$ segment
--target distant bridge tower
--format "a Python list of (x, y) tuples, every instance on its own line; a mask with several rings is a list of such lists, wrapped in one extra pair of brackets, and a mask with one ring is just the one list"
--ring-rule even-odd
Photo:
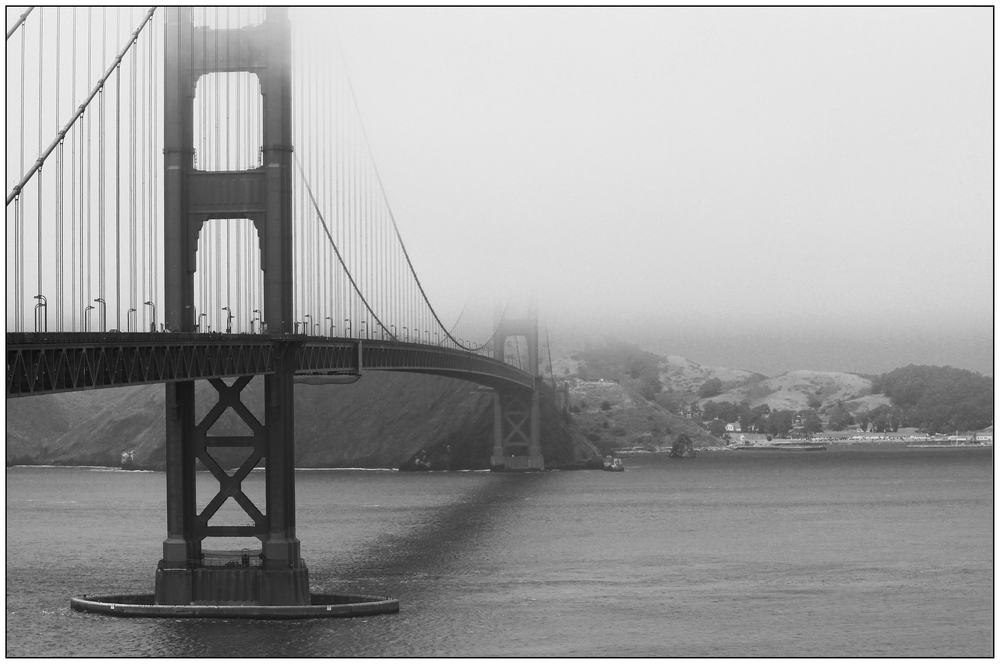
[(523, 337), (527, 343), (528, 371), (535, 381), (529, 398), (525, 393), (498, 391), (494, 393), (494, 443), (491, 466), (495, 468), (502, 467), (508, 470), (544, 470), (544, 463), (540, 443), (540, 396), (541, 382), (538, 359), (539, 355), (537, 306), (531, 305), (526, 319), (504, 319), (499, 311), (495, 312), (494, 358), (503, 362), (507, 338)]
[[(196, 421), (194, 380), (166, 383), (167, 537), (156, 579), (156, 604), (241, 603), (267, 605), (310, 604), (308, 577), (295, 533), (293, 373), (296, 341), (287, 334), (293, 319), (292, 204), (291, 26), (286, 8), (268, 8), (263, 24), (235, 29), (195, 28), (191, 7), (167, 7), (166, 14), (164, 123), (165, 133), (164, 235), (165, 239), (165, 326), (171, 332), (194, 332), (194, 279), (199, 233), (209, 219), (250, 219), (257, 229), (262, 255), (264, 293), (263, 316), (272, 340), (274, 373), (265, 376), (265, 421), (262, 425), (240, 401), (240, 393), (251, 377), (241, 377), (230, 387), (218, 378), (210, 381), (218, 392), (218, 402), (200, 423)], [(250, 72), (258, 77), (263, 98), (263, 162), (259, 168), (241, 171), (201, 171), (194, 168), (194, 101), (198, 77), (215, 72)], [(205, 537), (256, 537), (262, 541), (260, 564), (234, 569), (205, 567), (201, 543)], [(260, 460), (266, 459), (266, 505), (263, 512), (241, 491), (241, 483)], [(219, 491), (200, 514), (196, 512), (195, 471), (199, 459), (219, 481)], [(253, 430), (250, 436), (207, 436), (207, 431), (229, 407)], [(211, 457), (210, 447), (248, 447), (248, 459), (232, 477)], [(240, 505), (254, 525), (212, 526), (211, 518), (229, 497)]]

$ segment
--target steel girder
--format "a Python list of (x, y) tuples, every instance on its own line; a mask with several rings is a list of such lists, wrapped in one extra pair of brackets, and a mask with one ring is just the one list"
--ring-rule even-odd
[(157, 333), (89, 333), (33, 334), (7, 333), (7, 372), (6, 397), (11, 397), (142, 384), (272, 373), (274, 369), (274, 344), (270, 338), (257, 335), (208, 335)]
[(358, 340), (324, 341), (313, 338), (297, 350), (297, 374), (331, 375), (342, 374), (359, 375), (365, 371), (395, 371), (446, 376), (504, 390), (531, 391), (534, 386), (534, 378), (527, 373), (495, 359), (456, 349), (395, 341), (371, 340)]
[(7, 333), (7, 398), (70, 391), (200, 379), (270, 374), (274, 372), (276, 353), (296, 352), (296, 375), (356, 375), (373, 370), (410, 372), (446, 376), (505, 390), (525, 391), (533, 389), (535, 379), (527, 373), (494, 359), (455, 349), (394, 341), (308, 338), (302, 335), (130, 333)]

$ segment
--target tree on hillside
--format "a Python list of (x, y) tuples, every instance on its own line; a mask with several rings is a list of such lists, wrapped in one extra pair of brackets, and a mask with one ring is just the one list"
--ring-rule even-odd
[(815, 395), (809, 395), (807, 402), (807, 406), (812, 409), (817, 409), (821, 407), (822, 403), (821, 399)]
[(867, 430), (881, 433), (894, 432), (904, 425), (904, 414), (902, 409), (897, 406), (891, 406), (883, 404), (873, 409), (859, 413), (857, 418), (859, 423)]
[(718, 402), (710, 401), (705, 403), (702, 409), (703, 420), (710, 420), (716, 418), (722, 419), (725, 423), (736, 422), (740, 417), (740, 405), (730, 402)]
[(767, 417), (765, 432), (774, 436), (781, 437), (785, 437), (791, 429), (793, 425), (795, 413), (790, 410), (778, 410), (776, 411), (771, 411)]
[(882, 390), (894, 406), (899, 408), (908, 424), (933, 433), (945, 431), (981, 429), (993, 423), (993, 379), (967, 370), (945, 367), (909, 365), (889, 372), (881, 377)]
[(741, 412), (740, 420), (741, 424), (741, 428), (745, 431), (766, 431), (767, 418), (770, 413), (770, 408), (767, 404), (763, 404), (754, 408), (747, 407), (745, 411)]
[(832, 431), (838, 431), (846, 429), (855, 424), (854, 416), (841, 405), (838, 405), (829, 411), (828, 416), (828, 428)]
[(811, 434), (823, 431), (822, 421), (817, 413), (811, 409), (803, 413), (802, 429), (807, 433)]
[(639, 390), (641, 395), (649, 401), (654, 401), (663, 388), (662, 384), (659, 378), (658, 374), (647, 374), (642, 376)]
[(657, 398), (657, 402), (665, 408), (669, 412), (676, 414), (680, 414), (682, 406), (678, 399), (671, 393), (661, 393)]
[(713, 436), (722, 437), (726, 432), (726, 423), (721, 419), (717, 418), (712, 420), (708, 423), (708, 430)]
[(709, 398), (722, 393), (722, 381), (718, 377), (714, 377), (707, 380), (699, 389), (698, 393), (700, 398)]

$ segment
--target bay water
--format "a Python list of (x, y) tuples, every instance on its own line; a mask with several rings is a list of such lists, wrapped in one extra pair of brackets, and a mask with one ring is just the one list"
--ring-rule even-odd
[[(690, 656), (758, 657), (763, 656), (993, 656), (993, 457), (991, 449), (908, 449), (901, 446), (833, 447), (825, 452), (701, 452), (696, 459), (669, 459), (664, 453), (627, 457), (625, 474), (592, 471), (498, 474), (483, 472), (406, 473), (368, 470), (301, 470), (296, 472), (297, 529), (313, 592), (385, 595), (400, 599), (400, 614), (359, 618), (286, 621), (117, 618), (71, 611), (69, 597), (85, 594), (150, 593), (165, 531), (165, 475), (91, 468), (13, 467), (6, 470), (6, 655), (11, 656)], [(264, 473), (255, 470), (243, 485), (250, 496), (261, 495)], [(214, 478), (199, 472), (199, 494), (210, 491)]]

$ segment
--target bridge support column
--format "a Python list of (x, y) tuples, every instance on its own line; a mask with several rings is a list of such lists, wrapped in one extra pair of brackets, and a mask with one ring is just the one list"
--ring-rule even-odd
[(260, 603), (267, 605), (287, 605), (308, 604), (310, 600), (307, 569), (300, 556), (300, 544), (295, 532), (294, 423), (294, 397), (293, 393), (294, 361), (294, 347), (287, 344), (276, 363), (275, 375), (265, 376), (265, 403), (267, 411), (267, 463), (266, 467), (267, 535), (262, 544), (263, 567), (260, 588)]
[(536, 388), (529, 394), (496, 392), (494, 399), (494, 447), (491, 459), (491, 469), (498, 471), (509, 471), (544, 470), (544, 459), (542, 455), (540, 441), (540, 418), (539, 393)]
[[(220, 604), (301, 605), (310, 603), (308, 575), (295, 534), (294, 468), (294, 400), (295, 342), (286, 335), (293, 322), (293, 278), (291, 60), (291, 26), (286, 8), (268, 8), (263, 24), (231, 30), (194, 25), (191, 7), (170, 7), (166, 10), (164, 96), (164, 242), (165, 326), (168, 331), (194, 333), (194, 280), (199, 234), (207, 219), (249, 219), (257, 226), (263, 274), (263, 318), (272, 334), (274, 373), (265, 376), (265, 421), (262, 425), (240, 401), (240, 394), (252, 376), (239, 377), (231, 386), (219, 379), (210, 380), (220, 398), (200, 424), (195, 422), (193, 381), (167, 385), (167, 476), (168, 534), (157, 576), (155, 600), (158, 604)], [(194, 166), (194, 101), (199, 77), (210, 73), (248, 71), (258, 78), (263, 99), (261, 167), (244, 171), (206, 172)], [(255, 537), (263, 541), (260, 551), (229, 557), (201, 550), (205, 537)], [(242, 492), (241, 481), (266, 458), (266, 515)], [(253, 436), (207, 436), (208, 430), (229, 407), (254, 431)], [(219, 482), (219, 491), (198, 514), (195, 488), (195, 461), (200, 461)], [(247, 447), (253, 449), (234, 475), (227, 474), (209, 452), (211, 447)], [(253, 525), (209, 525), (216, 512), (231, 497), (251, 519)]]
[(493, 470), (545, 470), (540, 441), (540, 396), (541, 380), (538, 369), (538, 334), (537, 309), (532, 305), (526, 319), (499, 319), (499, 310), (495, 319), (494, 352), (496, 360), (505, 361), (505, 348), (508, 337), (524, 337), (528, 358), (528, 371), (534, 378), (534, 384), (530, 394), (497, 392), (494, 398), (494, 444), (491, 466)]
[(196, 500), (195, 477), (195, 457), (192, 434), (195, 418), (195, 381), (166, 383), (166, 447), (167, 537), (163, 544), (163, 558), (157, 571), (156, 586), (156, 602), (162, 604), (188, 604), (192, 602), (190, 565), (201, 558), (201, 541), (195, 533)]
[[(240, 395), (253, 376), (242, 376), (229, 385), (219, 378), (209, 381), (219, 394), (217, 402), (200, 422), (195, 422), (193, 381), (168, 385), (167, 507), (168, 533), (156, 578), (155, 603), (164, 605), (231, 604), (274, 606), (309, 605), (310, 599), (307, 568), (300, 557), (300, 544), (295, 535), (294, 464), (294, 406), (291, 386), (294, 372), (295, 343), (276, 342), (276, 372), (265, 377), (266, 424), (261, 424), (242, 402)], [(266, 514), (261, 512), (242, 490), (242, 482), (266, 458)], [(255, 537), (263, 541), (260, 549), (252, 551), (204, 551), (201, 543), (207, 537)], [(219, 482), (219, 490), (198, 513), (195, 485), (195, 462), (200, 461)], [(253, 431), (251, 436), (207, 435), (220, 416), (230, 408)], [(252, 525), (212, 525), (212, 518), (230, 497), (242, 508)], [(211, 453), (215, 448), (248, 448), (248, 453), (238, 469), (230, 475)]]

